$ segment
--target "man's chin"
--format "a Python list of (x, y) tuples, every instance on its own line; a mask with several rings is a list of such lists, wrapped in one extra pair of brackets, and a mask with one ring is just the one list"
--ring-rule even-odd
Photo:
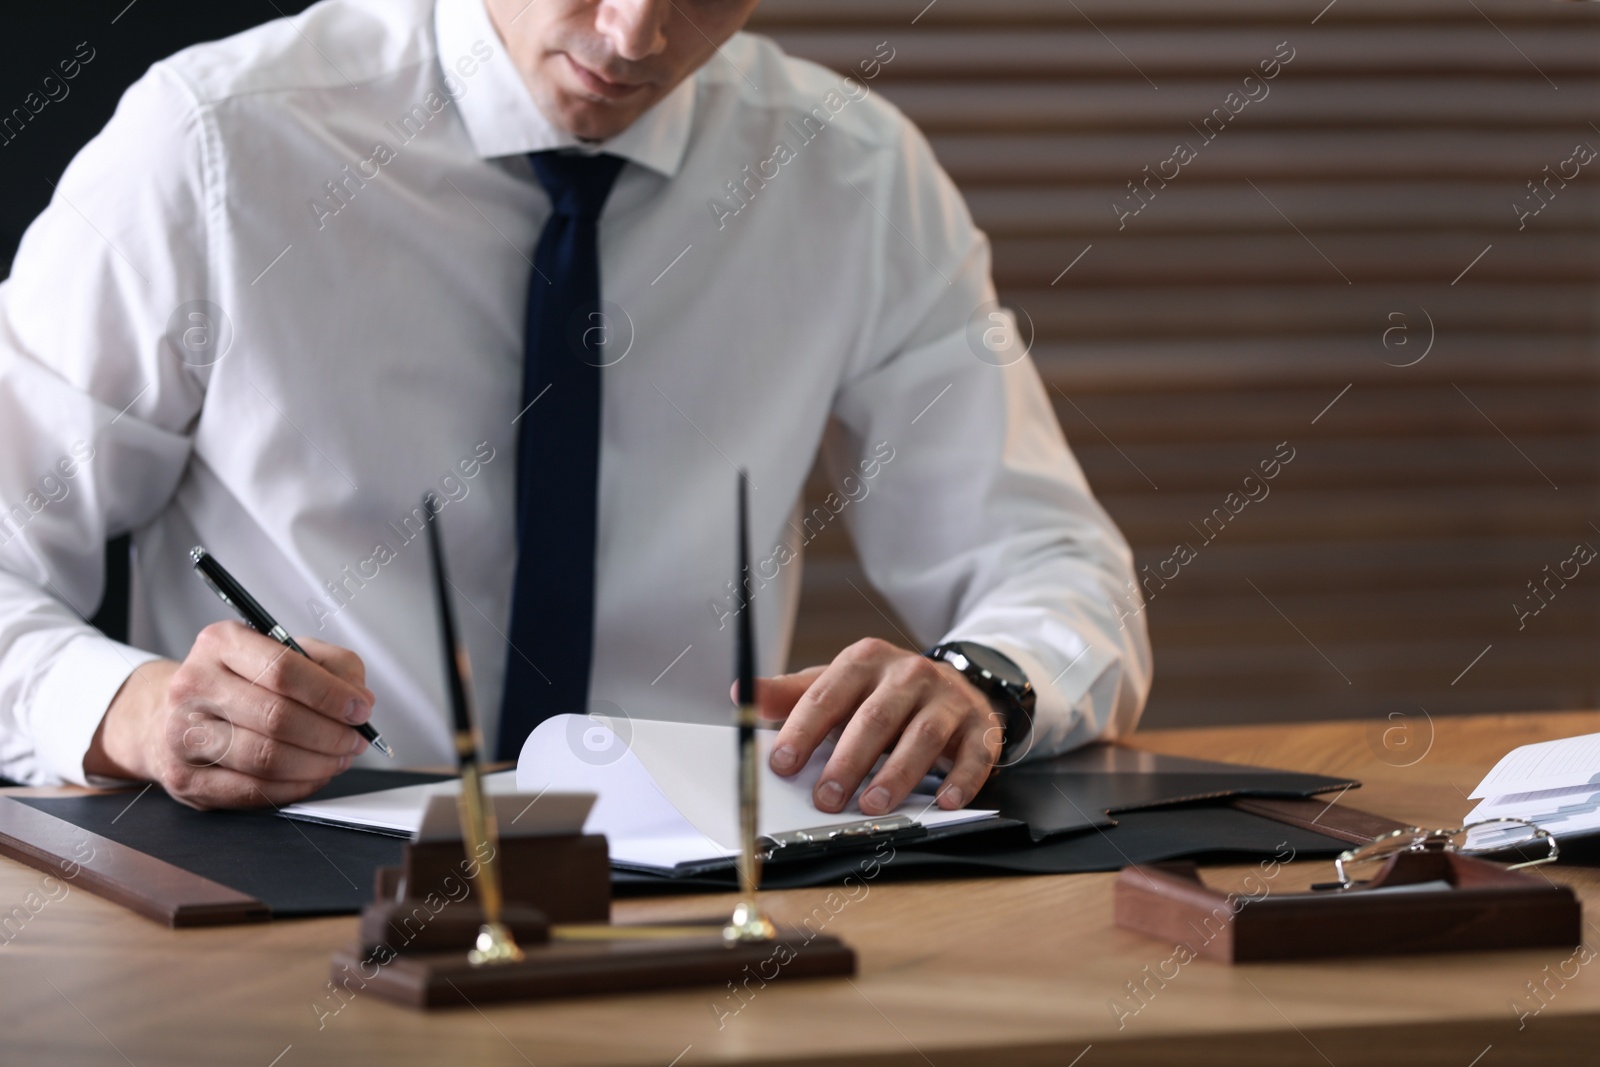
[(552, 116), (558, 125), (580, 139), (591, 141), (603, 141), (616, 136), (628, 128), (648, 108), (631, 102), (625, 106), (562, 92), (555, 102)]

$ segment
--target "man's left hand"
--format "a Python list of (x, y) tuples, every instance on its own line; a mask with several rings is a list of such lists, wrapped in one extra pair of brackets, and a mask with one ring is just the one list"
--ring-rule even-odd
[(798, 772), (835, 727), (843, 727), (838, 744), (827, 761), (812, 797), (818, 810), (840, 813), (884, 752), (891, 753), (862, 794), (859, 804), (862, 813), (879, 816), (898, 807), (942, 757), (952, 763), (938, 794), (939, 807), (952, 811), (971, 801), (1000, 757), (1005, 722), (986, 696), (953, 667), (872, 637), (849, 646), (831, 664), (757, 681), (757, 703), (764, 718), (785, 720), (774, 743), (770, 763), (774, 772), (786, 776)]

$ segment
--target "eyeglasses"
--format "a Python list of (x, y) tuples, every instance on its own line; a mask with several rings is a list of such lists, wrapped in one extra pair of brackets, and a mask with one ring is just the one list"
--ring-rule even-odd
[(1396, 830), (1360, 847), (1343, 852), (1335, 861), (1339, 889), (1351, 889), (1365, 881), (1350, 874), (1351, 869), (1370, 874), (1374, 868), (1400, 853), (1439, 851), (1479, 857), (1503, 853), (1525, 856), (1528, 848), (1543, 850), (1545, 855), (1508, 864), (1506, 869), (1517, 869), (1555, 862), (1560, 854), (1556, 839), (1547, 831), (1526, 820), (1511, 818), (1501, 818), (1473, 823), (1459, 828), (1426, 830), (1418, 827)]

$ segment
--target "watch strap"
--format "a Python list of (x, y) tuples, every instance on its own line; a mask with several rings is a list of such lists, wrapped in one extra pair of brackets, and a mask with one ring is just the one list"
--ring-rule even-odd
[[(1020, 668), (1009, 656), (989, 646), (967, 641), (952, 641), (939, 644), (925, 653), (928, 657), (954, 666), (977, 688), (986, 695), (1002, 716), (1004, 736), (998, 765), (1004, 766), (1018, 761), (1031, 743), (1035, 692)], [(1019, 681), (1007, 680), (984, 668), (966, 649), (975, 647), (1015, 668)], [(959, 656), (965, 666), (952, 662), (952, 654)]]

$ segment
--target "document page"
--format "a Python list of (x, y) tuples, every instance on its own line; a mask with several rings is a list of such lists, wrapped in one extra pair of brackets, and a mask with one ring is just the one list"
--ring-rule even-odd
[(1522, 746), (1512, 751), (1500, 760), (1470, 796), (1474, 799), (1517, 793), (1600, 784), (1600, 733)]
[[(320, 801), (301, 802), (285, 806), (280, 812), (286, 817), (410, 837), (421, 827), (429, 800), (436, 796), (456, 796), (459, 792), (459, 779), (396, 788)], [(484, 776), (485, 790), (493, 797), (516, 793), (515, 772), (510, 770)], [(570, 813), (571, 807), (562, 807), (558, 813), (556, 803), (551, 803), (538, 815), (553, 817)], [(584, 821), (580, 814), (569, 832), (574, 832)], [(502, 809), (496, 799), (497, 819)], [(519, 822), (531, 819), (531, 812)]]
[[(642, 720), (608, 723), (593, 717), (565, 715), (542, 722), (524, 745), (516, 772), (519, 791), (531, 795), (544, 790), (597, 793), (599, 799), (587, 823), (588, 831), (609, 836), (613, 863), (666, 870), (678, 864), (735, 856), (738, 850), (737, 735), (736, 727)], [(799, 773), (786, 779), (771, 772), (766, 761), (777, 731), (758, 731), (762, 835), (825, 830), (867, 821), (854, 799), (838, 816), (821, 812), (812, 804), (811, 793), (833, 748), (824, 744)], [(993, 818), (997, 812), (968, 809), (947, 812), (937, 807), (932, 793), (917, 792), (887, 817), (905, 816), (928, 828)]]
[[(667, 872), (678, 865), (731, 858), (738, 854), (737, 731), (735, 727), (637, 720), (609, 724), (598, 718), (563, 714), (541, 724), (527, 740), (515, 770), (484, 776), (503, 832), (573, 832), (580, 824), (586, 832), (607, 835), (614, 864)], [(768, 769), (767, 759), (776, 731), (758, 731), (762, 835), (809, 831), (825, 836), (827, 830), (869, 822), (854, 799), (837, 816), (820, 812), (810, 798), (833, 746), (825, 743), (798, 774), (784, 779)], [(285, 806), (286, 817), (409, 837), (416, 835), (431, 797), (456, 795), (458, 781), (445, 781)], [(901, 815), (928, 829), (995, 818), (994, 810), (940, 810), (932, 792), (918, 791), (880, 821)]]
[(1600, 734), (1591, 734), (1522, 746), (1504, 756), (1471, 794), (1473, 799), (1482, 801), (1467, 815), (1467, 823), (1503, 818), (1518, 818), (1535, 824), (1560, 838), (1600, 831)]

